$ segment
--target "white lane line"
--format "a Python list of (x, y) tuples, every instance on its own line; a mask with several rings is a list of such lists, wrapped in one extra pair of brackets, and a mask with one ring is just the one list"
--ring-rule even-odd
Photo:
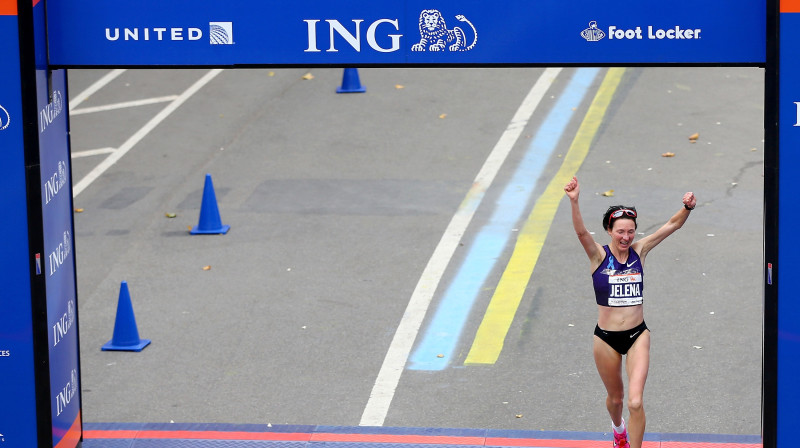
[(213, 69), (207, 73), (158, 113), (147, 123), (91, 171), (73, 187), (73, 198), (76, 197), (95, 180), (120, 159), (133, 147), (157, 126), (194, 94), (223, 71), (223, 69)]
[(70, 108), (70, 116), (107, 111), (125, 108), (134, 107), (153, 104), (172, 101), (178, 98), (177, 94), (168, 96), (156, 97), (138, 100), (116, 103), (100, 106), (90, 107), (78, 109), (74, 109)]
[(105, 147), (107, 148), (101, 148), (97, 149), (80, 151), (76, 152), (71, 152), (71, 159), (100, 155), (113, 153), (117, 148)]
[(422, 322), (443, 274), (486, 191), (492, 183), (496, 175), (546, 92), (562, 69), (559, 68), (547, 68), (529, 92), (477, 175), (471, 188), (451, 220), (420, 278), (405, 310), (386, 355), (361, 418), (360, 426), (382, 426)]
[(69, 101), (69, 110), (71, 111), (93, 94), (109, 83), (120, 75), (126, 71), (126, 69), (115, 69), (105, 75), (82, 92)]

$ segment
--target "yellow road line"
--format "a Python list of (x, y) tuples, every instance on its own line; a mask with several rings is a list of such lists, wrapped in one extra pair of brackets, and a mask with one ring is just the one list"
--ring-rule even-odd
[(500, 354), (506, 337), (541, 251), (543, 245), (563, 195), (563, 186), (577, 173), (587, 154), (625, 70), (624, 68), (610, 68), (598, 90), (559, 170), (535, 204), (519, 236), (511, 258), (500, 280), (481, 323), (470, 351), (465, 360), (465, 365), (495, 364)]

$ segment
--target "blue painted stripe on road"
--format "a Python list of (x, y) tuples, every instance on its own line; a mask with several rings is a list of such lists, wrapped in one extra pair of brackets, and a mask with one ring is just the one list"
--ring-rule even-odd
[(477, 235), (456, 275), (448, 287), (420, 343), (411, 355), (407, 368), (411, 370), (443, 370), (450, 362), (466, 321), (483, 285), (509, 240), (513, 229), (518, 223), (530, 200), (535, 187), (546, 165), (571, 119), (599, 71), (596, 67), (577, 69), (570, 82), (538, 130), (518, 168), (497, 202), (495, 210), (489, 222)]

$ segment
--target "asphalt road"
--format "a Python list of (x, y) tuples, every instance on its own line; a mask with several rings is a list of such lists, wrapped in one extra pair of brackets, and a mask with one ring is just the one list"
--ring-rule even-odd
[[(110, 153), (76, 157), (101, 148), (126, 148), (127, 153), (99, 174), (75, 197), (75, 221), (83, 414), (86, 422), (200, 422), (357, 425), (412, 293), (454, 215), (458, 212), (483, 165), (543, 69), (360, 69), (366, 93), (337, 95), (342, 69), (224, 70), (192, 93), (187, 90), (209, 70), (127, 70), (77, 105), (70, 115), (74, 186), (99, 167)], [(583, 214), (599, 242), (607, 242), (599, 221), (607, 206), (620, 203), (637, 205), (640, 232), (651, 233), (679, 209), (683, 192), (694, 191), (699, 201), (686, 226), (648, 255), (645, 316), (652, 333), (651, 365), (645, 395), (649, 432), (760, 434), (763, 195), (763, 69), (725, 68), (627, 68), (580, 170)], [(572, 230), (568, 204), (562, 200), (496, 364), (465, 367), (464, 360), (529, 211), (562, 162), (607, 69), (602, 69), (575, 110), (524, 207), (525, 211), (490, 270), (446, 368), (438, 371), (403, 370), (383, 425), (394, 426), (607, 431), (604, 390), (591, 357), (592, 330), (596, 320), (587, 260)], [(537, 107), (485, 195), (444, 274), (419, 332), (423, 333), (481, 229), (486, 226), (536, 134), (578, 68), (564, 68)], [(121, 281), (128, 281), (140, 336), (153, 342), (141, 353), (101, 352), (100, 347), (111, 338)], [(197, 225), (205, 174), (211, 174), (223, 223), (232, 226), (227, 235), (189, 236), (188, 227)], [(71, 102), (110, 70), (69, 70)], [(84, 113), (82, 109), (164, 96), (163, 102)], [(183, 94), (186, 100), (156, 124), (147, 124)]]

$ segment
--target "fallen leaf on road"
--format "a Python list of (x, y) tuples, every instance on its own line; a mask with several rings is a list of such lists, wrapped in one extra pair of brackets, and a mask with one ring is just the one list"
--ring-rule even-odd
[(76, 208), (73, 210), (77, 213), (81, 213), (85, 210), (82, 208)]
[(314, 78), (314, 76), (310, 73), (306, 73), (303, 77), (302, 75), (302, 79), (307, 80), (315, 79)]
[(699, 137), (699, 133), (695, 133), (691, 135), (690, 134), (689, 139), (691, 143), (695, 143), (698, 139)]
[(395, 86), (396, 89), (403, 89), (404, 87), (403, 85), (397, 84)]
[(440, 117), (438, 118), (442, 119), (446, 118), (447, 114), (445, 113), (442, 114), (438, 116)]
[(168, 218), (175, 218), (177, 215), (175, 213), (171, 213), (167, 212), (169, 213), (165, 213), (165, 216)]
[(600, 194), (606, 197), (610, 197), (614, 196), (614, 190), (613, 189), (606, 191)]
[(211, 266), (209, 265), (207, 265), (202, 268), (205, 271), (207, 271), (211, 269)]
[(662, 157), (674, 157), (675, 155), (675, 153), (671, 152), (666, 152), (661, 154)]

